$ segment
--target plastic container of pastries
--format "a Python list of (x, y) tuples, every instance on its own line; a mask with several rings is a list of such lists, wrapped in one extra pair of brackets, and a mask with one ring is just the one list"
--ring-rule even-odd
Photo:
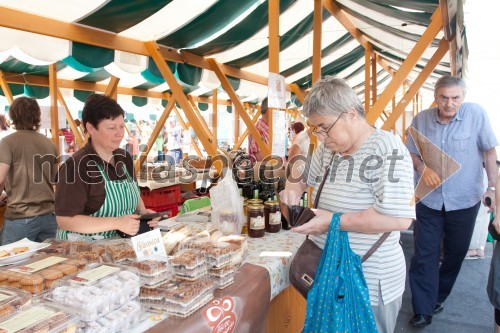
[(70, 309), (61, 307), (55, 304), (50, 304), (46, 302), (42, 302), (25, 309), (23, 309), (9, 316), (0, 319), (0, 333), (31, 333), (35, 332), (54, 333), (72, 333), (77, 331), (78, 327), (78, 323), (80, 318), (78, 314)]
[(246, 255), (248, 251), (248, 246), (247, 237), (242, 235), (231, 235), (227, 236), (219, 237), (218, 242), (225, 242), (237, 245), (241, 247), (242, 256), (246, 256)]
[(38, 295), (51, 288), (53, 283), (65, 276), (74, 274), (86, 267), (87, 263), (84, 259), (73, 259), (63, 256), (48, 255), (44, 256), (39, 256), (23, 264), (6, 269), (0, 271), (0, 285), (4, 286), (8, 286), (24, 290), (34, 295)]
[(195, 249), (187, 249), (179, 251), (172, 259), (171, 262), (175, 275), (181, 278), (188, 280), (194, 280), (206, 275), (207, 271), (207, 267), (205, 261), (205, 253)]
[(92, 263), (97, 263), (105, 261), (105, 243), (79, 241), (75, 241), (70, 243), (69, 249), (68, 251), (68, 255), (74, 258), (83, 259), (87, 260), (87, 262)]
[(41, 249), (36, 253), (39, 254), (47, 254), (52, 255), (57, 254), (66, 255), (69, 253), (69, 249), (71, 244), (71, 242), (66, 240), (60, 240), (54, 238), (48, 239), (47, 239), (43, 242), (52, 244), (49, 247)]
[(173, 270), (169, 262), (164, 262), (153, 260), (147, 260), (138, 262), (137, 261), (130, 263), (130, 266), (138, 270), (140, 274), (141, 279), (145, 285), (153, 286), (166, 280), (172, 277), (174, 274)]
[(82, 271), (77, 274), (58, 281), (52, 286), (51, 290), (44, 295), (44, 299), (57, 303), (66, 305), (78, 310), (81, 315), (81, 319), (85, 321), (94, 321), (101, 316), (110, 312), (137, 298), (140, 292), (141, 281), (138, 272), (134, 269), (112, 264), (91, 264), (88, 268)]
[(132, 261), (136, 260), (136, 256), (131, 241), (128, 239), (118, 239), (114, 240), (108, 240), (101, 242), (96, 243), (105, 246), (105, 251), (106, 261), (116, 263), (120, 263), (126, 261)]
[(152, 309), (163, 310), (169, 315), (183, 317), (187, 317), (206, 304), (213, 298), (213, 294), (214, 286), (211, 280), (207, 276), (193, 281), (189, 281), (177, 278), (173, 278), (155, 287), (142, 287), (140, 298), (142, 304), (147, 307)]
[(141, 306), (139, 302), (134, 300), (128, 302), (119, 308), (99, 318), (95, 321), (82, 321), (80, 327), (80, 331), (87, 333), (101, 333), (126, 332), (135, 326), (136, 326), (139, 321), (141, 313)]
[(217, 289), (223, 289), (230, 285), (234, 282), (234, 279), (236, 268), (234, 265), (227, 265), (223, 267), (219, 268), (212, 267), (208, 271), (208, 275), (212, 280)]
[(0, 319), (7, 316), (12, 314), (19, 310), (27, 308), (32, 305), (32, 299), (31, 294), (25, 291), (9, 287), (0, 287)]

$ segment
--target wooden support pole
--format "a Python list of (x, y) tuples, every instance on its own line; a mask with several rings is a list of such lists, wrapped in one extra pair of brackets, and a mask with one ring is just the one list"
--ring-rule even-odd
[[(268, 0), (268, 4), (269, 16), (268, 15), (269, 23), (269, 73), (280, 74), (279, 58), (280, 48), (279, 21), (280, 14), (279, 10), (280, 0)], [(268, 140), (267, 144), (270, 152), (272, 151), (273, 133), (273, 117), (274, 109), (269, 107), (268, 106), (267, 114), (267, 118), (269, 127)]]
[(51, 107), (50, 107), (52, 139), (53, 142), (56, 147), (56, 149), (58, 156), (61, 154), (61, 148), (59, 144), (59, 132), (60, 132), (58, 120), (58, 104), (57, 97), (58, 93), (57, 80), (57, 71), (56, 64), (49, 64), (49, 79), (50, 99), (50, 103)]
[(239, 116), (237, 112), (235, 111), (233, 112), (234, 120), (234, 142), (237, 142), (240, 135), (239, 130)]
[(76, 142), (77, 144), (80, 148), (84, 146), (87, 142), (87, 138), (82, 138), (81, 134), (77, 125), (73, 118), (67, 105), (59, 89), (57, 89), (57, 97), (60, 104), (64, 107), (65, 111), (66, 118), (71, 129), (75, 137)]
[(297, 84), (291, 84), (290, 86), (292, 90), (292, 91), (297, 97), (301, 102), (302, 103), (304, 103), (305, 97), (305, 95), (303, 91), (299, 88)]
[(216, 150), (217, 148), (216, 142), (214, 139), (212, 133), (209, 128), (206, 122), (198, 108), (195, 102), (193, 101), (192, 96), (188, 95), (187, 94), (187, 98), (191, 104), (194, 115), (198, 118), (199, 122), (202, 126), (205, 132), (205, 134), (211, 141), (215, 147)]
[(105, 94), (107, 96), (115, 100), (117, 100), (118, 86), (118, 84), (120, 80), (121, 79), (112, 75), (110, 79), (110, 81), (106, 89)]
[(391, 80), (380, 97), (371, 109), (367, 116), (367, 122), (371, 124), (375, 122), (397, 91), (401, 85), (406, 79), (420, 59), (426, 49), (434, 39), (443, 26), (442, 17), (440, 11), (440, 7), (437, 7), (431, 18), (431, 22), (421, 37)]
[(198, 136), (205, 149), (210, 156), (214, 156), (217, 154), (217, 150), (210, 137), (205, 133), (202, 125), (194, 114), (194, 112), (188, 100), (184, 94), (182, 88), (179, 84), (164, 60), (159, 51), (158, 45), (152, 41), (150, 42), (146, 42), (145, 44), (149, 52), (173, 93), (173, 96), (176, 98)]
[(10, 106), (12, 104), (14, 99), (12, 93), (8, 84), (7, 80), (5, 79), (4, 72), (0, 70), (0, 86)]
[(146, 151), (141, 152), (141, 153), (135, 162), (135, 170), (136, 174), (138, 174), (142, 165), (145, 161), (151, 149), (155, 143), (156, 139), (160, 132), (162, 127), (169, 115), (175, 105), (175, 98), (172, 97), (167, 104), (154, 129), (151, 135), (148, 139), (148, 142), (146, 146)]
[(399, 117), (404, 111), (409, 103), (414, 99), (420, 89), (439, 63), (446, 53), (448, 49), (449, 42), (442, 38), (440, 42), (438, 48), (433, 55), (426, 65), (422, 70), (396, 107), (394, 108), (393, 112), (382, 128), (386, 130), (392, 127)]
[(218, 113), (217, 94), (217, 89), (214, 89), (212, 95), (213, 99), (212, 110), (213, 110), (212, 117), (212, 130), (215, 144), (218, 146), (218, 137), (217, 133), (218, 129)]
[(317, 80), (321, 78), (321, 53), (322, 25), (322, 10), (323, 12), (322, 0), (314, 0), (313, 35), (313, 53), (312, 76), (312, 84), (314, 84)]
[[(243, 133), (238, 139), (235, 143), (233, 150), (235, 150), (239, 149), (242, 143), (243, 143), (249, 132), (248, 126)], [(260, 108), (259, 110), (258, 108), (255, 114), (254, 114), (252, 119), (252, 123), (255, 124), (259, 118), (259, 117), (261, 114)]]
[(242, 102), (239, 99), (234, 90), (230, 84), (227, 78), (221, 70), (214, 58), (207, 59), (212, 69), (216, 74), (223, 88), (229, 96), (234, 105), (236, 110), (245, 123), (259, 148), (264, 156), (270, 156), (270, 151), (268, 147), (262, 138), (259, 132), (244, 109)]
[(365, 50), (365, 87), (364, 91), (365, 99), (365, 110), (369, 110), (371, 104), (370, 95), (370, 81), (371, 61), (372, 45), (368, 42), (368, 46)]
[[(173, 110), (176, 115), (183, 130), (188, 130), (190, 126), (184, 122), (183, 118), (182, 118), (180, 113), (176, 106), (174, 104)], [(194, 139), (191, 139), (191, 145), (195, 150), (197, 154), (199, 157), (203, 157), (203, 155), (196, 142)]]

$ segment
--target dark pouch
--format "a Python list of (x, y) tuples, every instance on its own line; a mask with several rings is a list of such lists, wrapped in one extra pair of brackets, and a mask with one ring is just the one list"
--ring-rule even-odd
[(138, 232), (136, 235), (130, 235), (120, 231), (118, 231), (118, 234), (123, 238), (128, 238), (153, 230), (148, 224), (149, 221), (158, 216), (156, 216), (152, 218), (141, 218), (144, 216), (141, 216), (140, 224)]
[(310, 208), (297, 205), (293, 205), (292, 207), (288, 206), (289, 224), (293, 227), (297, 227), (308, 222), (313, 218), (316, 216), (312, 210)]

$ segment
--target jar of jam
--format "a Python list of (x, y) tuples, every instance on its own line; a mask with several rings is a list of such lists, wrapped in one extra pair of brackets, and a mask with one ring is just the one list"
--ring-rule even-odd
[(265, 231), (271, 233), (278, 233), (281, 229), (281, 216), (280, 209), (278, 201), (268, 201), (264, 203), (265, 221)]
[(248, 236), (253, 238), (257, 238), (265, 236), (265, 228), (264, 209), (264, 205), (260, 204), (255, 204), (247, 206), (247, 220)]

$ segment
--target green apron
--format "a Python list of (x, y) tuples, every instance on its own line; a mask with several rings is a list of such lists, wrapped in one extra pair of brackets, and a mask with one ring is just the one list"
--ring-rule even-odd
[[(98, 211), (90, 215), (94, 217), (119, 217), (124, 215), (133, 214), (136, 210), (139, 200), (140, 194), (138, 185), (132, 178), (124, 166), (123, 167), (123, 171), (125, 172), (127, 179), (121, 180), (111, 181), (100, 165), (97, 166), (105, 182), (105, 199), (103, 204)], [(95, 240), (111, 238), (117, 236), (116, 230), (87, 234), (67, 231), (58, 227), (56, 239), (62, 239), (74, 241), (82, 240), (87, 241), (95, 241)]]

